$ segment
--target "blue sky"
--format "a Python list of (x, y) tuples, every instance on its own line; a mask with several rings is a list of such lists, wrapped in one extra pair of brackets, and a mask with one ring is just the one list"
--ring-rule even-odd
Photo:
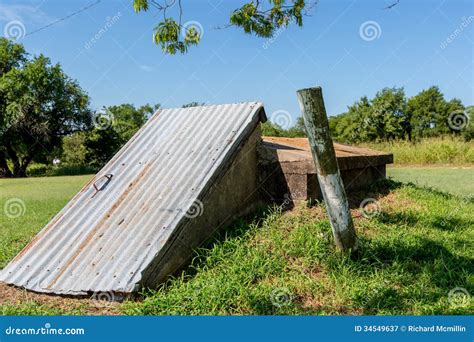
[[(76, 79), (90, 96), (93, 108), (127, 102), (136, 104), (159, 103), (166, 107), (175, 107), (193, 101), (209, 103), (221, 103), (254, 100), (264, 101), (268, 116), (282, 111), (290, 113), (293, 120), (283, 125), (291, 124), (300, 113), (295, 93), (297, 89), (317, 85), (322, 85), (328, 114), (333, 115), (345, 111), (348, 106), (364, 95), (372, 96), (383, 87), (404, 87), (408, 96), (432, 85), (438, 85), (448, 98), (459, 97), (465, 105), (474, 104), (473, 71), (474, 14), (472, 1), (464, 0), (453, 1), (403, 0), (391, 10), (381, 9), (392, 1), (321, 0), (305, 19), (303, 28), (293, 27), (279, 32), (272, 41), (247, 35), (237, 28), (215, 29), (228, 23), (229, 12), (245, 2), (234, 0), (183, 0), (184, 11), (183, 22), (196, 21), (203, 27), (202, 43), (185, 55), (167, 56), (152, 41), (152, 28), (161, 16), (155, 10), (142, 14), (134, 14), (131, 1), (105, 0), (83, 12), (38, 32), (34, 31), (92, 3), (97, 0), (49, 1), (2, 1), (0, 3), (0, 33), (5, 35), (19, 20), (24, 27), (26, 35), (18, 40), (33, 54), (42, 53), (62, 65), (67, 74)], [(104, 33), (99, 33), (109, 21), (111, 25)], [(90, 41), (97, 33), (100, 37), (94, 42)]]

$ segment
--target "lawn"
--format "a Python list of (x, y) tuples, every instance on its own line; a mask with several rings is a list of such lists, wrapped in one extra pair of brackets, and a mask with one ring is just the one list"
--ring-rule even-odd
[(9, 260), (15, 256), (19, 251), (31, 238), (35, 234), (68, 202), (92, 176), (73, 176), (18, 179), (0, 179), (0, 225), (1, 229), (0, 240), (0, 268), (3, 268)]
[(387, 170), (387, 176), (404, 183), (410, 182), (421, 187), (432, 187), (439, 190), (453, 194), (463, 196), (474, 196), (474, 167), (453, 167), (389, 167)]
[[(287, 212), (277, 207), (264, 209), (259, 214), (240, 221), (220, 234), (210, 245), (196, 252), (193, 264), (178, 277), (172, 279), (156, 291), (145, 291), (138, 299), (109, 305), (90, 300), (65, 299), (30, 293), (9, 288), (0, 289), (0, 314), (89, 314), (106, 313), (140, 315), (173, 314), (318, 314), (474, 314), (473, 300), (468, 294), (474, 292), (474, 228), (474, 201), (433, 190), (389, 181), (377, 185), (367, 193), (350, 196), (356, 228), (360, 239), (360, 254), (350, 257), (335, 250), (330, 227), (321, 203), (308, 207), (302, 204)], [(30, 237), (46, 223), (90, 177), (86, 176), (7, 180), (1, 180), (0, 206), (13, 197), (23, 199), (26, 209), (24, 215), (17, 218), (2, 217), (0, 222), (2, 229), (2, 266), (17, 253)], [(358, 208), (360, 201), (368, 197), (376, 199), (374, 215), (364, 215)], [(453, 188), (465, 187), (464, 179), (460, 179), (458, 184), (451, 183)]]

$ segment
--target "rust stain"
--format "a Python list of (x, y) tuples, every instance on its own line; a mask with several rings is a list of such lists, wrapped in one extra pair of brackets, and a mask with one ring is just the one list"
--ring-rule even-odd
[(91, 242), (93, 238), (106, 221), (108, 220), (117, 209), (125, 200), (130, 192), (143, 178), (148, 172), (153, 163), (149, 162), (139, 174), (136, 179), (131, 182), (127, 188), (120, 196), (113, 206), (108, 210), (106, 214), (87, 236), (85, 240), (81, 243), (74, 253), (67, 262), (66, 264), (56, 277), (52, 281), (47, 288), (51, 289), (55, 284), (63, 275), (66, 271), (77, 258), (87, 245)]

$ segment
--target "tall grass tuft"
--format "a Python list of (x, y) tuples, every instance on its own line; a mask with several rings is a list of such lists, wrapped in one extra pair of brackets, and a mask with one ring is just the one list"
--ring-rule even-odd
[(359, 146), (371, 148), (376, 150), (390, 152), (394, 154), (394, 164), (470, 164), (474, 163), (474, 140), (467, 142), (460, 139), (446, 138), (428, 138), (417, 142), (401, 141), (370, 143), (359, 144)]

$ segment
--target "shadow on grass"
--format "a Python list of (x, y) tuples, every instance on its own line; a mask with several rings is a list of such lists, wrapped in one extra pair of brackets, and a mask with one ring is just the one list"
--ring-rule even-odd
[(374, 218), (379, 222), (383, 224), (401, 225), (405, 225), (412, 226), (418, 223), (420, 219), (415, 213), (409, 212), (398, 212), (390, 213), (386, 212), (382, 212)]
[(444, 216), (438, 216), (438, 215), (433, 217), (431, 224), (432, 227), (442, 231), (452, 231), (456, 230), (460, 228), (474, 227), (474, 220), (467, 220), (456, 217)]
[[(425, 238), (414, 238), (407, 241), (379, 240), (374, 241), (362, 240), (360, 253), (356, 260), (351, 260), (354, 277), (365, 277), (369, 274), (386, 271), (392, 267), (399, 275), (399, 284), (392, 283), (395, 279), (390, 279), (385, 286), (374, 291), (368, 291), (361, 295), (355, 296), (354, 303), (360, 306), (365, 314), (375, 314), (381, 309), (403, 312), (410, 312), (412, 303), (431, 304), (448, 295), (449, 291), (458, 286), (469, 287), (468, 274), (474, 274), (474, 259), (453, 254), (441, 244)], [(422, 291), (412, 286), (418, 281), (422, 276), (426, 289)], [(407, 288), (399, 288), (400, 284)], [(467, 290), (472, 293), (472, 288)], [(407, 291), (410, 287), (413, 291)]]

